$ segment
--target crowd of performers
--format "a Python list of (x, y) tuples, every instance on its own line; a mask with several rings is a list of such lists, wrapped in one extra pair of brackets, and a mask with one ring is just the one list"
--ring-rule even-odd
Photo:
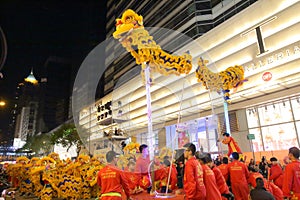
[(112, 200), (130, 199), (140, 192), (151, 192), (181, 194), (185, 199), (202, 200), (220, 200), (227, 199), (246, 200), (250, 199), (255, 200), (274, 199), (279, 200), (285, 198), (295, 200), (300, 200), (300, 163), (299, 158), (300, 150), (296, 147), (290, 148), (288, 153), (289, 161), (283, 170), (275, 157), (271, 158), (269, 165), (265, 160), (258, 166), (251, 162), (247, 166), (241, 159), (238, 149), (231, 144), (234, 140), (229, 135), (225, 135), (223, 143), (230, 145), (232, 150), (230, 157), (223, 157), (220, 162), (214, 162), (210, 154), (197, 151), (194, 143), (187, 143), (181, 151), (183, 160), (178, 159), (172, 163), (170, 154), (166, 151), (150, 161), (148, 148), (147, 144), (134, 145), (139, 153), (131, 154), (125, 159), (113, 151), (106, 152), (105, 162), (87, 155), (79, 155), (75, 161), (69, 160), (60, 160), (58, 154), (52, 153), (42, 158), (35, 158), (18, 157), (16, 164), (8, 165), (7, 172), (14, 187), (18, 188), (21, 195), (33, 195), (42, 200), (57, 198), (70, 199), (85, 199), (98, 198), (104, 200)]

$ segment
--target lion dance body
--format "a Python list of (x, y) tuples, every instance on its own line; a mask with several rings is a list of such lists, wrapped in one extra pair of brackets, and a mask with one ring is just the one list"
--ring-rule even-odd
[(231, 89), (241, 86), (246, 79), (244, 77), (244, 70), (242, 66), (236, 65), (233, 67), (229, 67), (225, 70), (217, 73), (210, 71), (206, 65), (209, 62), (200, 58), (198, 62), (198, 67), (196, 71), (196, 76), (199, 83), (200, 81), (207, 90), (215, 91), (219, 93), (223, 92), (224, 96), (224, 98), (228, 103), (230, 100), (230, 93), (229, 93)]
[(181, 56), (172, 55), (162, 50), (160, 46), (156, 44), (152, 36), (150, 36), (148, 31), (144, 29), (143, 22), (143, 17), (137, 14), (133, 11), (129, 9), (124, 12), (121, 18), (116, 20), (116, 30), (113, 34), (113, 37), (119, 40), (124, 48), (135, 58), (137, 64), (141, 65), (143, 70), (149, 65), (152, 70), (160, 73), (164, 75), (174, 74), (177, 75), (184, 74), (188, 74), (192, 68), (192, 62), (191, 64), (192, 57), (187, 53)]

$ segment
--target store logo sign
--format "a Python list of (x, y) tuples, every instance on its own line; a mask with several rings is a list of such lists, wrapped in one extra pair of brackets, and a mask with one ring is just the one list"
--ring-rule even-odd
[(270, 81), (272, 78), (272, 73), (270, 72), (267, 72), (263, 73), (262, 77), (263, 81)]
[(271, 18), (267, 20), (266, 20), (252, 28), (245, 32), (240, 35), (243, 36), (244, 36), (255, 30), (256, 34), (257, 40), (258, 49), (259, 51), (257, 56), (260, 56), (268, 51), (268, 50), (265, 49), (265, 45), (264, 40), (262, 33), (262, 29), (261, 31), (262, 26), (263, 26), (271, 22), (277, 18), (276, 16), (275, 16)]

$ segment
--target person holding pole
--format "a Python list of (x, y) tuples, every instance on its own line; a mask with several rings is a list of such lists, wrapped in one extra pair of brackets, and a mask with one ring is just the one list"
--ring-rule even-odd
[(232, 136), (231, 137), (229, 133), (225, 133), (223, 134), (224, 138), (222, 142), (223, 144), (227, 144), (228, 146), (228, 152), (227, 156), (229, 157), (233, 152), (237, 152), (238, 154), (242, 154), (242, 152), (239, 146)]

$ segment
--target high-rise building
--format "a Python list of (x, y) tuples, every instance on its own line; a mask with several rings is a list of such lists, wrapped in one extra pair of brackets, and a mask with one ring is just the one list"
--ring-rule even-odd
[(71, 62), (64, 58), (52, 56), (50, 56), (47, 60), (44, 65), (44, 75), (41, 79), (40, 87), (42, 91), (40, 99), (39, 120), (40, 118), (39, 127), (39, 132), (45, 132), (49, 131), (62, 124), (68, 119), (69, 115), (69, 104), (71, 93), (72, 84), (71, 81), (72, 70), (72, 66)]
[(40, 88), (38, 82), (35, 78), (33, 74), (33, 69), (27, 78), (25, 78), (23, 82), (18, 84), (17, 89), (15, 95), (15, 104), (12, 112), (13, 116), (12, 124), (15, 124), (15, 138), (21, 138), (21, 140), (26, 141), (27, 137), (34, 135), (37, 129), (37, 124), (38, 120), (37, 116), (39, 105)]
[[(116, 18), (120, 18), (123, 12), (127, 9), (131, 9), (144, 17), (144, 27), (161, 27), (166, 29), (170, 29), (178, 31), (193, 39), (195, 39), (199, 37), (220, 24), (246, 8), (258, 0), (200, 0), (196, 1), (190, 0), (182, 0), (174, 1), (170, 0), (162, 1), (151, 0), (139, 1), (133, 0), (129, 1), (125, 0), (118, 1), (112, 0), (107, 0), (107, 11), (106, 38), (110, 38), (115, 30), (115, 22)], [(106, 64), (108, 67), (104, 75), (104, 94), (108, 94), (113, 90), (117, 83), (121, 85), (120, 78), (123, 74), (133, 68), (135, 64), (131, 55), (127, 54), (114, 60), (113, 61), (115, 52), (120, 51), (121, 46), (115, 45), (119, 41), (115, 41), (106, 47)], [(155, 38), (159, 43), (164, 38), (163, 42), (172, 47), (176, 46), (177, 49), (185, 45), (181, 40), (177, 40), (182, 43), (176, 44), (176, 40), (172, 40), (173, 38), (158, 32)], [(140, 72), (136, 71), (136, 74), (131, 74), (131, 76), (135, 76)]]

